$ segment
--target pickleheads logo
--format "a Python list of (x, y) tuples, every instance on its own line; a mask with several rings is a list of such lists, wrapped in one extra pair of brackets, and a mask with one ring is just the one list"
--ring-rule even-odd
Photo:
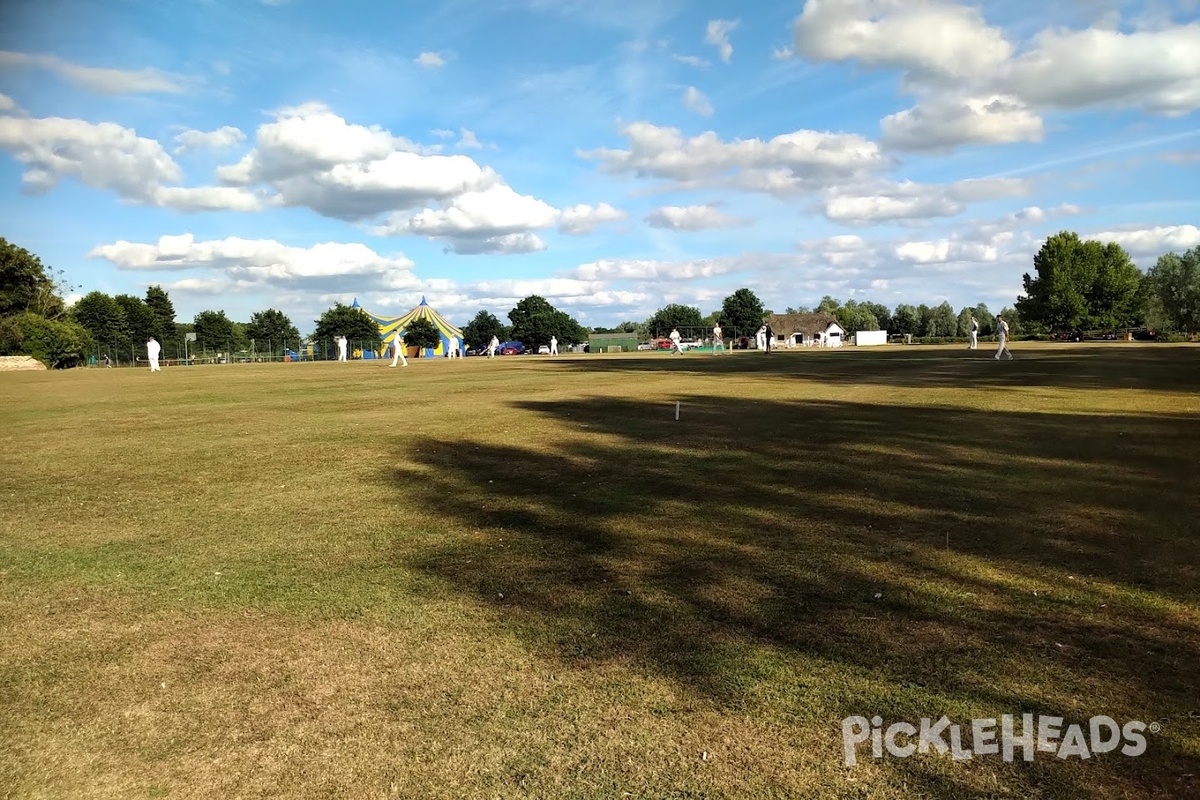
[[(1019, 751), (1024, 761), (1033, 761), (1036, 753), (1052, 754), (1059, 759), (1077, 758), (1086, 760), (1093, 755), (1117, 751), (1128, 757), (1141, 756), (1147, 748), (1146, 732), (1159, 733), (1158, 723), (1147, 724), (1134, 720), (1121, 724), (1109, 716), (1094, 716), (1085, 724), (1070, 724), (1064, 728), (1064, 717), (1022, 715), (1019, 719), (1009, 714), (999, 718), (977, 719), (961, 725), (943, 716), (935, 721), (925, 717), (916, 725), (906, 722), (895, 722), (884, 728), (882, 717), (850, 716), (842, 721), (843, 746), (846, 766), (855, 766), (858, 760), (857, 747), (870, 739), (872, 756), (881, 760), (885, 752), (898, 758), (931, 752), (950, 755), (954, 760), (969, 760), (977, 756), (1000, 755), (1004, 761), (1012, 762)], [(1015, 732), (1019, 720), (1021, 733)]]

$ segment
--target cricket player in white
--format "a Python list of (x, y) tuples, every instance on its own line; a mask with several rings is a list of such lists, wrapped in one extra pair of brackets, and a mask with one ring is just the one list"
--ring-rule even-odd
[(765, 351), (767, 346), (766, 341), (766, 327), (764, 324), (756, 333), (756, 341), (757, 349), (761, 351)]
[(672, 348), (675, 353), (679, 354), (683, 353), (680, 342), (681, 341), (681, 337), (677, 329), (673, 329), (670, 334), (669, 338), (672, 344)]
[(973, 350), (977, 349), (977, 342), (979, 326), (978, 322), (972, 314), (970, 322), (970, 329), (969, 334), (970, 340), (969, 349)]
[(556, 336), (552, 336), (550, 340), (550, 355), (558, 355), (558, 341)]
[(347, 361), (347, 352), (348, 340), (343, 335), (339, 335), (336, 341), (338, 350), (338, 361)]
[(159, 364), (159, 358), (161, 350), (161, 345), (157, 342), (155, 338), (151, 337), (146, 343), (147, 353), (151, 371), (161, 371)]
[(718, 324), (713, 327), (713, 354), (715, 355), (719, 347), (722, 352), (727, 352), (723, 342), (723, 335), (721, 327)]
[(500, 343), (497, 337), (493, 336), (491, 339), (487, 349), (489, 358), (494, 358), (499, 347)]
[(451, 359), (456, 358), (461, 358), (461, 354), (458, 348), (458, 345), (456, 340), (452, 338), (448, 338), (447, 351), (447, 357)]
[(403, 366), (407, 368), (408, 364), (404, 351), (404, 341), (399, 331), (397, 331), (393, 343), (393, 358), (390, 367), (396, 367), (399, 360)]
[(998, 361), (1002, 354), (1006, 354), (1009, 360), (1013, 359), (1011, 352), (1008, 348), (1007, 344), (1009, 331), (1009, 325), (999, 314), (996, 318), (998, 342), (998, 348), (995, 357)]

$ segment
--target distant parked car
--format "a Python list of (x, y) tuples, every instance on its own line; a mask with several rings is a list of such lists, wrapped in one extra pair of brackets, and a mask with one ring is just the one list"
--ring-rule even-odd
[(1132, 335), (1135, 340), (1142, 341), (1154, 341), (1158, 339), (1157, 331), (1148, 328), (1134, 331)]
[(550, 355), (550, 349), (548, 345), (540, 345), (537, 350), (537, 354), (542, 355)]
[(496, 352), (500, 355), (519, 355), (525, 352), (525, 347), (522, 342), (515, 340), (511, 340), (500, 344)]
[(637, 346), (637, 351), (651, 351), (655, 349), (654, 343), (649, 341), (644, 342), (640, 342)]

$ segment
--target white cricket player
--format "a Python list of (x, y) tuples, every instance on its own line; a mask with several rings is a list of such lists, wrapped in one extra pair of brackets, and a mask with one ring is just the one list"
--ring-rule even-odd
[(997, 315), (996, 319), (998, 343), (998, 348), (995, 357), (998, 361), (1002, 354), (1006, 354), (1009, 360), (1014, 359), (1007, 345), (1009, 332), (1009, 325), (1001, 315)]
[(673, 328), (669, 336), (672, 346), (673, 351), (678, 354), (682, 354), (683, 352), (681, 346), (681, 336), (677, 329)]
[(396, 367), (399, 360), (403, 366), (407, 368), (408, 364), (405, 354), (405, 346), (401, 333), (397, 330), (393, 342), (393, 358), (390, 367)]
[(161, 371), (159, 364), (159, 358), (161, 350), (161, 345), (153, 336), (146, 343), (148, 359), (151, 371)]
[(715, 355), (719, 347), (722, 352), (727, 352), (723, 342), (723, 332), (718, 322), (713, 329), (713, 346), (712, 353)]
[(552, 335), (550, 342), (550, 355), (558, 355), (558, 341), (556, 337)]
[(765, 351), (767, 347), (766, 325), (764, 323), (756, 333), (756, 341), (757, 349), (761, 351)]
[(977, 349), (977, 343), (979, 327), (979, 323), (973, 314), (970, 321), (970, 327), (969, 336), (970, 340), (969, 349), (973, 350)]
[(494, 358), (500, 345), (498, 338), (494, 335), (490, 341), (487, 350), (489, 358)]
[(347, 361), (347, 357), (348, 341), (344, 335), (339, 335), (336, 340), (338, 351), (338, 361), (343, 362)]

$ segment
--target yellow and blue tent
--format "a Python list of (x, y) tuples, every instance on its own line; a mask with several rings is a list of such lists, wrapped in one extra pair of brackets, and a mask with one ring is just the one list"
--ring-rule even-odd
[[(410, 322), (421, 317), (430, 321), (439, 332), (440, 340), (436, 347), (424, 349), (423, 357), (445, 356), (451, 347), (458, 347), (461, 355), (463, 343), (463, 334), (461, 330), (447, 321), (443, 316), (429, 305), (424, 295), (418, 305), (400, 317), (383, 317), (363, 309), (379, 326), (381, 340), (390, 344), (398, 331), (402, 337)], [(361, 308), (356, 298), (351, 307)]]

